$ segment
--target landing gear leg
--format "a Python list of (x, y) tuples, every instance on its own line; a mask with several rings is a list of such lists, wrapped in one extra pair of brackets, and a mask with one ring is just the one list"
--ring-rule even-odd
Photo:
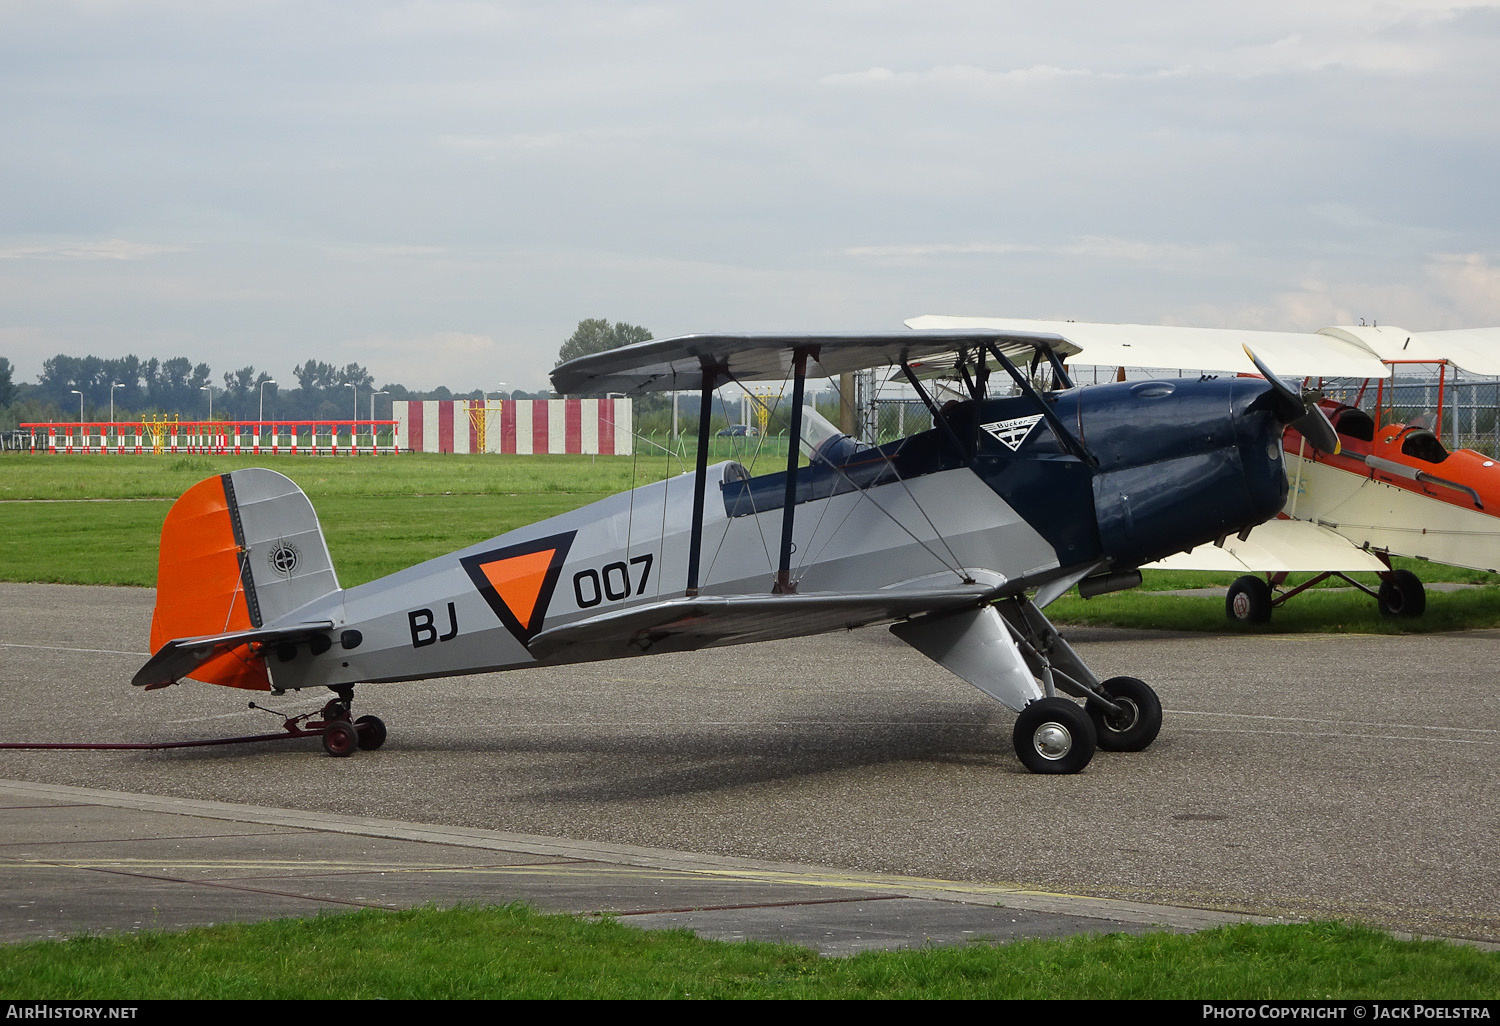
[(329, 688), (334, 692), (336, 697), (328, 700), (322, 710), (321, 715), (323, 721), (328, 724), (342, 721), (347, 722), (351, 720), (351, 712), (353, 697), (353, 685), (343, 685)]
[[(1141, 751), (1155, 738), (1160, 725), (1160, 705), (1151, 689), (1136, 680), (1132, 687), (1115, 688), (1118, 678), (1102, 684), (1034, 603), (1022, 596), (955, 613), (918, 617), (891, 625), (891, 633), (1018, 714), (1013, 740), (1017, 755), (1031, 772), (1050, 774), (1078, 773), (1088, 764), (1098, 746), (1124, 751)], [(1088, 710), (1063, 695), (1089, 701)]]
[[(1156, 739), (1162, 723), (1161, 702), (1151, 687), (1136, 678), (1117, 677), (1101, 682), (1043, 614), (1025, 595), (997, 603), (998, 609), (1014, 633), (1029, 668), (1045, 685), (1049, 702), (1058, 691), (1086, 700), (1083, 718), (1089, 723), (1087, 747), (1091, 756), (1094, 746), (1109, 751), (1143, 751)], [(1018, 719), (1016, 741), (1018, 756), (1027, 745), (1038, 750), (1038, 756), (1045, 759), (1044, 746), (1029, 717), (1024, 723)], [(1024, 754), (1021, 759), (1035, 772), (1077, 772), (1067, 768), (1071, 758), (1055, 757), (1049, 762), (1054, 768), (1039, 768)], [(1056, 716), (1059, 724), (1076, 738), (1079, 732), (1066, 725), (1061, 714)], [(1023, 725), (1030, 733), (1023, 738)], [(1041, 700), (1027, 707), (1041, 706)]]

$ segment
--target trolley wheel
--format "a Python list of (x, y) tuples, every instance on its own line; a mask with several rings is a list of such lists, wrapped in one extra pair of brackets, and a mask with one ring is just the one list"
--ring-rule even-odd
[(322, 736), (323, 746), (328, 755), (340, 758), (347, 757), (353, 753), (359, 745), (359, 736), (353, 724), (346, 720), (340, 720), (329, 724), (325, 729)]
[(372, 715), (359, 717), (354, 724), (358, 734), (358, 747), (362, 750), (372, 751), (380, 748), (384, 743), (387, 737), (387, 728), (381, 719)]

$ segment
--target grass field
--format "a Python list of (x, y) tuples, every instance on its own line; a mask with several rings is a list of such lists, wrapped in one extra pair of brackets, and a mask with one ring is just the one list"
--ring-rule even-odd
[(299, 456), (54, 456), (21, 454), (0, 459), (0, 579), (52, 583), (152, 586), (156, 576), (156, 552), (161, 524), (173, 499), (204, 477), (245, 467), (266, 466), (286, 475), (307, 493), (318, 513), (342, 585), (363, 583), (426, 559), (557, 514), (679, 470), (662, 458), (529, 456), (505, 458), (408, 454), (397, 457), (326, 458)]
[(613, 921), (591, 922), (510, 907), (371, 911), (196, 930), (0, 947), (0, 994), (10, 999), (482, 999), (486, 998), (687, 999), (1114, 999), (1493, 1000), (1500, 991), (1500, 954), (1433, 941), (1405, 942), (1359, 927), (1324, 924), (1230, 927), (1194, 934), (1080, 936), (1058, 941), (1025, 941), (826, 958), (794, 945), (705, 942), (684, 931), (638, 931)]
[[(682, 472), (681, 460), (656, 451), (636, 457), (402, 455), (397, 457), (324, 458), (301, 456), (61, 456), (5, 454), (0, 466), (0, 580), (151, 587), (155, 580), (157, 538), (171, 500), (203, 477), (243, 467), (268, 466), (292, 478), (310, 497), (320, 517), (341, 584), (355, 585), (650, 481)], [(1493, 574), (1398, 559), (1427, 583), (1450, 582), (1482, 586), (1450, 593), (1429, 590), (1427, 613), (1416, 621), (1383, 619), (1371, 598), (1331, 581), (1277, 609), (1271, 625), (1247, 629), (1282, 632), (1317, 631), (1371, 633), (1427, 632), (1500, 625), (1500, 579)], [(1144, 588), (1085, 601), (1071, 594), (1050, 607), (1049, 614), (1062, 623), (1211, 631), (1235, 629), (1224, 617), (1222, 599), (1158, 594), (1167, 591), (1229, 585), (1233, 575), (1146, 571)], [(768, 456), (762, 469), (779, 468), (779, 457)], [(1376, 576), (1356, 575), (1373, 588)], [(1292, 585), (1312, 575), (1294, 575)]]

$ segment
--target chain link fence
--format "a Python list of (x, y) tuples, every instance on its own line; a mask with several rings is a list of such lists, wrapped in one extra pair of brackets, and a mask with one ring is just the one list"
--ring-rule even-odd
[[(1385, 382), (1383, 389), (1377, 390), (1378, 381), (1359, 379), (1325, 379), (1322, 385), (1323, 394), (1374, 414), (1378, 394), (1381, 405), (1381, 423), (1415, 424), (1434, 430), (1448, 449), (1471, 448), (1492, 457), (1500, 453), (1500, 381), (1487, 379), (1439, 382), (1436, 376), (1429, 380)], [(883, 443), (933, 427), (931, 412), (917, 399), (877, 397), (873, 403), (872, 427), (861, 433), (865, 441)], [(1161, 376), (1191, 376), (1193, 372), (1168, 371)], [(1079, 383), (1093, 385), (1092, 376), (1084, 374)], [(1440, 391), (1441, 395), (1441, 423), (1438, 416)]]
[(1439, 382), (1436, 378), (1429, 381), (1398, 382), (1393, 386), (1388, 379), (1378, 391), (1376, 382), (1361, 379), (1331, 380), (1323, 382), (1322, 391), (1324, 395), (1361, 408), (1374, 415), (1378, 395), (1381, 407), (1379, 422), (1413, 424), (1433, 430), (1448, 449), (1470, 448), (1494, 457), (1500, 451), (1500, 381), (1491, 380)]

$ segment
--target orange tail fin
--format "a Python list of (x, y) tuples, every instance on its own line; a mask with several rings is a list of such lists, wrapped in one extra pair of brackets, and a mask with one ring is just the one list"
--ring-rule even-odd
[[(150, 641), (153, 653), (171, 639), (222, 633), (261, 626), (247, 603), (242, 568), (242, 542), (238, 537), (224, 475), (207, 479), (190, 488), (174, 503), (163, 524), (157, 582), (157, 603), (153, 614)], [(192, 677), (203, 682), (264, 691), (271, 690), (265, 661), (243, 645), (196, 668)]]
[[(157, 654), (169, 641), (258, 629), (311, 600), (339, 589), (317, 519), (305, 495), (285, 476), (263, 469), (246, 469), (206, 479), (186, 491), (170, 509), (162, 529), (155, 608), (151, 628), (151, 650)], [(197, 665), (190, 677), (204, 682), (257, 690), (272, 690), (266, 662), (249, 642)]]

